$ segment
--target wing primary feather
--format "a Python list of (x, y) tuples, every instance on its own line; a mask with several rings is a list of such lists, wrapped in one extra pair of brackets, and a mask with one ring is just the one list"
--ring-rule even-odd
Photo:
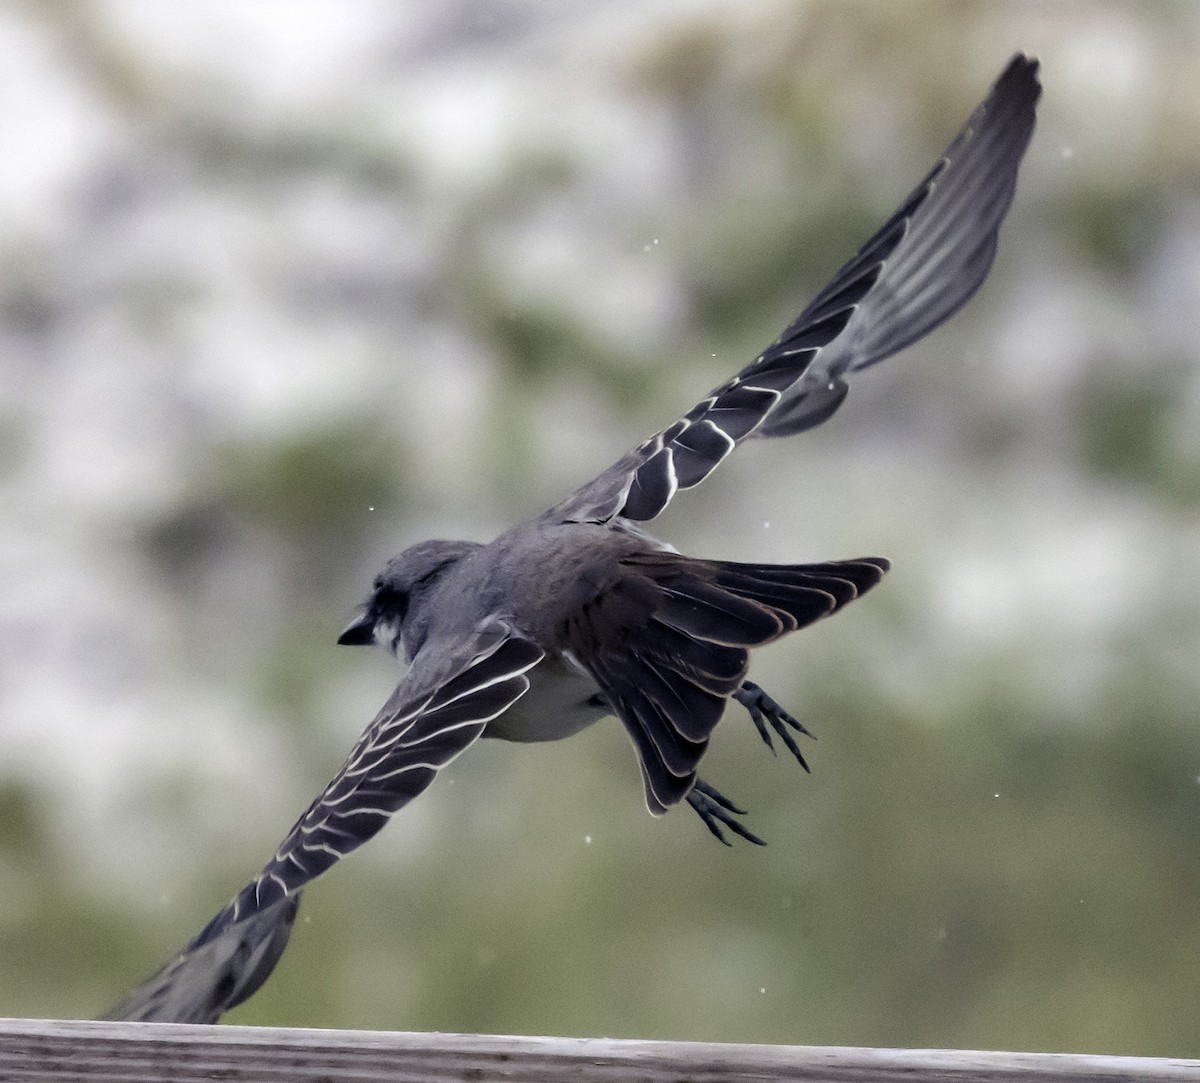
[[(173, 961), (123, 999), (106, 1018), (211, 1023), (256, 991), (270, 974), (286, 946), (303, 887), (378, 832), (396, 811), (424, 790), (440, 770), (478, 737), (488, 722), (510, 707), (530, 686), (526, 673), (544, 657), (540, 647), (493, 623), (478, 630), (461, 671), (421, 679), (415, 666), (356, 744), (342, 769), (295, 823), (266, 866), (226, 907), (222, 908)], [(432, 686), (413, 686), (422, 679), (433, 681)]]
[[(617, 515), (640, 523), (658, 516), (678, 490), (696, 486), (728, 456), (730, 450), (698, 430), (706, 417), (735, 444), (750, 437), (786, 437), (822, 424), (837, 410), (847, 393), (846, 374), (879, 362), (933, 330), (966, 303), (984, 281), (995, 254), (999, 229), (1013, 199), (1018, 170), (1032, 135), (1040, 92), (1037, 61), (1017, 54), (935, 164), (881, 226), (761, 356), (656, 437), (648, 440), (545, 514), (555, 521), (605, 522)], [(719, 417), (727, 398), (747, 386), (778, 393), (778, 399), (751, 404), (739, 399), (732, 424)]]

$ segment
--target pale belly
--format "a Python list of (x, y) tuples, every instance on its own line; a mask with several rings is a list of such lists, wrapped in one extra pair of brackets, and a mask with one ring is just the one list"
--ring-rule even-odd
[(595, 723), (612, 712), (602, 700), (598, 687), (589, 676), (562, 659), (548, 658), (529, 671), (530, 689), (512, 707), (488, 724), (483, 733), (484, 737), (519, 742), (539, 742), (566, 738)]

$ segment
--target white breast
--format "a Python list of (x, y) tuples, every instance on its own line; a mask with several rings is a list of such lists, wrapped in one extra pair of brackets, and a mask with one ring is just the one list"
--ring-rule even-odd
[(531, 688), (510, 709), (488, 724), (483, 736), (518, 742), (539, 742), (567, 738), (613, 712), (603, 703), (597, 685), (582, 669), (564, 659), (548, 657), (528, 672)]

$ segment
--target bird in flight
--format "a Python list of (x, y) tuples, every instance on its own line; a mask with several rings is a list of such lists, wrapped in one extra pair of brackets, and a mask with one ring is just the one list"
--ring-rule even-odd
[(662, 431), (645, 441), (554, 506), (487, 542), (437, 540), (415, 545), (386, 562), (356, 620), (340, 635), (340, 644), (383, 646), (408, 667), (398, 686), (355, 744), (343, 766), (288, 832), (270, 861), (177, 957), (107, 1014), (109, 1018), (212, 1023), (263, 985), (286, 946), (304, 886), (377, 833), (393, 814), (427, 788), (439, 770), (483, 736), (528, 743), (565, 738), (609, 715), (619, 719), (636, 750), (647, 806), (656, 815), (686, 802), (723, 843), (726, 830), (760, 844), (738, 818), (744, 812), (697, 773), (711, 734), (732, 700), (743, 708), (769, 747), (777, 736), (807, 770), (794, 736), (804, 727), (747, 676), (750, 651), (833, 613), (875, 586), (890, 567), (882, 557), (793, 565), (730, 562), (685, 556), (652, 536), (645, 528), (679, 492), (700, 484), (742, 441), (788, 436), (820, 425), (836, 411), (848, 391), (847, 376), (897, 352), (946, 320), (971, 297), (988, 273), (1034, 124), (1040, 91), (1037, 61), (1017, 54), (927, 176), (771, 346)]

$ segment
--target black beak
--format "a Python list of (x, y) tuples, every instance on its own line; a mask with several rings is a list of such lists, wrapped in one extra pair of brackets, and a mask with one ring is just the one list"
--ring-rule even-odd
[(368, 614), (363, 614), (346, 627), (336, 640), (339, 645), (370, 645), (374, 643), (375, 619)]

